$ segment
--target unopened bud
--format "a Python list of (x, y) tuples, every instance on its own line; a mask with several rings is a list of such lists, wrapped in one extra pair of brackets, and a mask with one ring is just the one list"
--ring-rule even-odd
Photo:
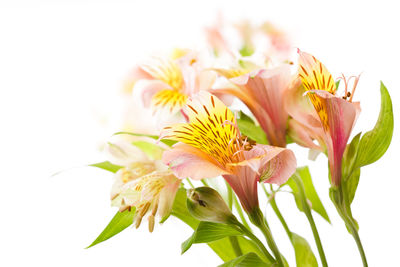
[(207, 221), (219, 223), (232, 223), (236, 221), (235, 217), (230, 210), (223, 199), (217, 191), (209, 187), (200, 187), (193, 189), (189, 189), (187, 192), (188, 199), (187, 200), (187, 205), (188, 209), (192, 216), (202, 221)]

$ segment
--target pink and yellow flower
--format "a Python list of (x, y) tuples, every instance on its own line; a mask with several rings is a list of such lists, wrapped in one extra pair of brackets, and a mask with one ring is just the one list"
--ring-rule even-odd
[[(358, 82), (358, 77), (354, 77), (355, 79), (352, 92), (348, 91), (348, 81), (345, 80), (345, 91), (342, 97), (337, 96), (335, 83), (332, 76), (324, 65), (312, 55), (299, 51), (299, 76), (301, 80), (308, 99), (314, 109), (310, 109), (310, 104), (307, 104), (305, 95), (302, 100), (298, 97), (299, 93), (297, 91), (297, 97), (292, 95), (292, 99), (288, 98), (291, 103), (287, 104), (290, 115), (302, 125), (309, 137), (317, 139), (322, 146), (321, 150), (327, 150), (328, 157), (331, 175), (331, 183), (335, 186), (339, 186), (341, 182), (342, 170), (342, 160), (345, 149), (352, 130), (360, 112), (360, 103), (352, 101), (353, 95)], [(296, 99), (300, 100), (298, 104), (295, 103)]]
[(189, 118), (189, 123), (177, 124), (164, 128), (160, 137), (180, 141), (171, 150), (163, 152), (163, 160), (179, 178), (190, 178), (195, 179), (210, 178), (222, 175), (231, 186), (240, 199), (242, 205), (247, 212), (251, 212), (254, 208), (258, 207), (257, 182), (262, 182), (282, 184), (294, 173), (296, 166), (296, 160), (292, 151), (284, 148), (256, 144), (239, 133), (234, 115), (218, 98), (203, 90), (187, 102), (186, 111)]
[(157, 58), (147, 64), (142, 64), (139, 69), (149, 76), (138, 80), (135, 85), (133, 90), (140, 90), (142, 93), (142, 99), (145, 106), (151, 106), (154, 112), (160, 111), (166, 111), (172, 114), (180, 110), (186, 103), (188, 97), (201, 90), (207, 90), (211, 88), (215, 79), (215, 75), (210, 71), (205, 69), (199, 54), (192, 51), (182, 50), (176, 50), (171, 57), (163, 59)]
[(132, 207), (136, 209), (134, 220), (137, 229), (140, 225), (143, 217), (147, 214), (149, 231), (152, 232), (154, 228), (155, 218), (157, 214), (162, 218), (167, 217), (171, 211), (173, 202), (180, 183), (180, 180), (175, 177), (170, 169), (161, 162), (160, 158), (161, 154), (157, 153), (153, 155), (155, 159), (150, 159), (142, 150), (128, 142), (122, 141), (107, 145), (111, 163), (124, 166), (117, 171), (111, 193), (112, 205), (118, 207), (121, 212)]

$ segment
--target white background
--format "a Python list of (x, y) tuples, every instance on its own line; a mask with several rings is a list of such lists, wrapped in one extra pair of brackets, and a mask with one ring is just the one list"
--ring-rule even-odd
[[(396, 1), (190, 1), (42, 1), (1, 1), (0, 8), (0, 137), (1, 165), (0, 196), (1, 209), (0, 228), (0, 266), (215, 266), (222, 262), (204, 245), (195, 245), (184, 255), (180, 257), (180, 244), (192, 233), (187, 226), (172, 218), (150, 235), (144, 226), (139, 230), (129, 229), (109, 241), (87, 250), (83, 249), (94, 240), (115, 213), (108, 202), (112, 176), (100, 170), (81, 167), (104, 159), (98, 148), (116, 129), (116, 124), (103, 118), (120, 112), (117, 95), (121, 89), (123, 77), (138, 60), (153, 52), (175, 46), (196, 45), (203, 26), (212, 24), (218, 9), (231, 21), (248, 18), (255, 22), (270, 20), (290, 32), (295, 46), (312, 53), (322, 60), (334, 75), (363, 73), (355, 98), (361, 101), (363, 111), (354, 132), (369, 130), (374, 124), (379, 110), (379, 81), (384, 80), (394, 101), (395, 129), (392, 144), (385, 156), (375, 164), (364, 168), (353, 207), (355, 217), (360, 222), (360, 234), (371, 266), (399, 266), (398, 258), (400, 186), (399, 177), (398, 107), (400, 98), (398, 29), (400, 23)], [(315, 216), (330, 266), (362, 266), (356, 246), (337, 215), (329, 199), (326, 159), (320, 156), (317, 161), (310, 164), (315, 184), (332, 220), (332, 226)], [(316, 255), (317, 251), (305, 216), (297, 211), (290, 196), (283, 193), (277, 200), (291, 230), (307, 237)], [(294, 266), (294, 255), (287, 237), (269, 208), (267, 214), (276, 239), (282, 252)], [(300, 154), (299, 165), (307, 163), (305, 149), (296, 149)], [(54, 172), (68, 170), (54, 177), (50, 177)]]

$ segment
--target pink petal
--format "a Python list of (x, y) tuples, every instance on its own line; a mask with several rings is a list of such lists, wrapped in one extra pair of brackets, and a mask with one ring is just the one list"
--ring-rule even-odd
[(314, 91), (310, 91), (317, 95), (322, 102), (322, 103), (326, 108), (328, 119), (329, 131), (327, 134), (325, 139), (327, 144), (329, 161), (332, 175), (332, 184), (339, 185), (341, 181), (341, 173), (342, 157), (352, 130), (361, 110), (359, 102), (349, 102), (341, 98), (335, 96), (325, 91), (316, 90)]
[(171, 87), (163, 82), (156, 80), (140, 80), (134, 85), (134, 90), (140, 91), (143, 103), (145, 107), (149, 107), (151, 103), (152, 98), (155, 94), (161, 90), (166, 89), (171, 89)]
[[(288, 90), (291, 80), (290, 70), (288, 66), (285, 65), (277, 68), (266, 70), (257, 70), (247, 74), (231, 79), (231, 81), (237, 85), (246, 93), (250, 96), (252, 102), (257, 102), (248, 105), (250, 109), (257, 119), (261, 126), (267, 134), (269, 140), (271, 144), (282, 146), (286, 145), (285, 137), (288, 114), (284, 108), (283, 101), (284, 93)], [(243, 99), (242, 101), (247, 104)]]
[(165, 151), (163, 154), (163, 162), (169, 166), (178, 178), (184, 179), (189, 177), (195, 180), (199, 180), (205, 178), (211, 178), (216, 177), (223, 174), (228, 174), (228, 172), (221, 168), (215, 160), (214, 160), (205, 153), (198, 149), (189, 145), (181, 143), (179, 143), (174, 146), (172, 150)]
[(260, 175), (259, 177), (264, 181), (270, 183), (274, 183), (279, 185), (285, 183), (296, 170), (297, 162), (294, 154), (291, 150), (284, 148), (265, 145), (259, 145), (254, 146), (251, 151), (245, 151), (245, 157), (250, 165), (258, 167), (258, 172)]
[(289, 119), (289, 127), (288, 134), (289, 136), (293, 141), (301, 146), (309, 148), (320, 151), (323, 151), (323, 148), (322, 148), (313, 142), (313, 138), (314, 139), (312, 134), (308, 128), (297, 121), (293, 119)]
[[(291, 89), (286, 92), (284, 97), (285, 101), (284, 102), (285, 108), (288, 112), (295, 122), (289, 123), (289, 133), (293, 133), (300, 130), (300, 125), (304, 126), (303, 132), (298, 132), (298, 137), (303, 140), (294, 140), (296, 141), (300, 141), (299, 144), (311, 148), (315, 148), (313, 143), (312, 145), (307, 139), (316, 139), (320, 144), (324, 142), (325, 134), (321, 123), (318, 115), (308, 96), (304, 95), (305, 91), (304, 88), (300, 84), (300, 79), (296, 78), (293, 82)], [(295, 129), (290, 129), (291, 126), (295, 127)]]

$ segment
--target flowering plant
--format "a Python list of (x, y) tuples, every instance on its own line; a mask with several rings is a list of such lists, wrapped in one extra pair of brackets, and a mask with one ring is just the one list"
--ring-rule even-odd
[[(318, 266), (318, 260), (305, 238), (290, 230), (279, 208), (275, 196), (284, 190), (292, 192), (298, 208), (307, 216), (318, 250), (320, 265), (329, 266), (313, 216), (314, 211), (330, 223), (329, 217), (315, 190), (308, 166), (297, 167), (296, 154), (286, 145), (299, 145), (310, 149), (310, 160), (320, 153), (327, 155), (330, 184), (330, 198), (357, 245), (364, 266), (369, 265), (358, 232), (358, 223), (353, 217), (351, 207), (360, 177), (361, 168), (378, 160), (387, 150), (391, 142), (394, 124), (391, 99), (386, 87), (381, 83), (381, 108), (375, 127), (364, 134), (358, 133), (350, 140), (355, 123), (362, 110), (355, 93), (360, 76), (341, 77), (336, 81), (326, 67), (314, 55), (298, 50), (298, 63), (293, 63), (290, 53), (292, 49), (289, 38), (270, 23), (254, 26), (246, 22), (232, 26), (238, 37), (239, 45), (227, 37), (228, 26), (222, 23), (206, 29), (208, 49), (200, 52), (188, 49), (175, 49), (171, 55), (161, 58), (153, 58), (145, 63), (137, 65), (127, 79), (127, 92), (142, 103), (142, 110), (151, 109), (157, 126), (146, 132), (139, 132), (127, 122), (121, 132), (116, 133), (106, 145), (106, 161), (91, 165), (114, 173), (114, 181), (111, 191), (111, 205), (120, 208), (109, 224), (90, 247), (106, 240), (133, 224), (137, 229), (146, 218), (149, 231), (154, 231), (157, 214), (161, 224), (172, 215), (192, 227), (195, 233), (182, 243), (182, 254), (196, 243), (207, 243), (223, 262), (222, 266), (289, 266), (284, 252), (279, 249), (279, 243), (274, 238), (261, 206), (270, 205), (282, 224), (294, 249), (297, 266)], [(260, 202), (258, 191), (260, 187), (269, 199), (267, 204)], [(257, 227), (265, 237), (265, 243), (253, 232)]]

